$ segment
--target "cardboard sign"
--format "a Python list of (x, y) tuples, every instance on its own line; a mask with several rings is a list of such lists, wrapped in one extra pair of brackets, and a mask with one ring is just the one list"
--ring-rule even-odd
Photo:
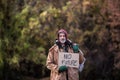
[(70, 67), (74, 67), (78, 68), (79, 66), (79, 54), (75, 53), (77, 54), (73, 53), (69, 53), (63, 52), (59, 52), (59, 59), (58, 57), (59, 61), (58, 59), (58, 65), (61, 66), (65, 65)]

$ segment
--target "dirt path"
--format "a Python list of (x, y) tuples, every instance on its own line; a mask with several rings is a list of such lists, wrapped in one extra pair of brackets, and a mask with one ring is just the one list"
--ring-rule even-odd
[(26, 77), (22, 80), (49, 80), (49, 77), (38, 79), (31, 77)]
[(49, 78), (41, 78), (43, 79), (39, 79), (42, 80), (49, 80)]

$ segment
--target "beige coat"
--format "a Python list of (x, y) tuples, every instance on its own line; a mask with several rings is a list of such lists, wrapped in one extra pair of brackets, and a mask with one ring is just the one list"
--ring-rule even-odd
[[(63, 50), (59, 50), (58, 46), (56, 44), (52, 46), (49, 50), (49, 51), (46, 63), (47, 68), (51, 70), (50, 80), (66, 80), (66, 72), (59, 73), (58, 70), (58, 55), (59, 53), (58, 52)], [(79, 78), (78, 69), (76, 68), (72, 68), (68, 67), (68, 79), (71, 80), (79, 80)], [(84, 57), (81, 55), (80, 56), (80, 61), (79, 59), (80, 63), (82, 63)], [(69, 52), (73, 53), (73, 50), (69, 48), (68, 51)]]

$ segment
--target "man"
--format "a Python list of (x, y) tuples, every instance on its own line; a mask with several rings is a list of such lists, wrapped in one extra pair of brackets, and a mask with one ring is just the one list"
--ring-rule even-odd
[(81, 65), (83, 61), (84, 63), (84, 55), (83, 57), (82, 53), (80, 53), (78, 46), (72, 44), (72, 43), (68, 38), (67, 33), (64, 29), (60, 29), (58, 32), (58, 39), (57, 39), (55, 44), (49, 49), (49, 51), (46, 63), (47, 68), (51, 70), (50, 80), (79, 80), (79, 75), (78, 73), (79, 69), (77, 68), (70, 67), (64, 66), (60, 66), (59, 68), (58, 63), (58, 56), (59, 52), (60, 52), (76, 53), (77, 55), (77, 52), (80, 56), (79, 57), (79, 62)]

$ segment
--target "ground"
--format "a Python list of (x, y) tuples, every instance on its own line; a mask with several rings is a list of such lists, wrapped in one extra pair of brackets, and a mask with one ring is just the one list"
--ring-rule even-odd
[(49, 80), (49, 77), (44, 78), (40, 79), (38, 79), (31, 77), (25, 77), (24, 80)]

